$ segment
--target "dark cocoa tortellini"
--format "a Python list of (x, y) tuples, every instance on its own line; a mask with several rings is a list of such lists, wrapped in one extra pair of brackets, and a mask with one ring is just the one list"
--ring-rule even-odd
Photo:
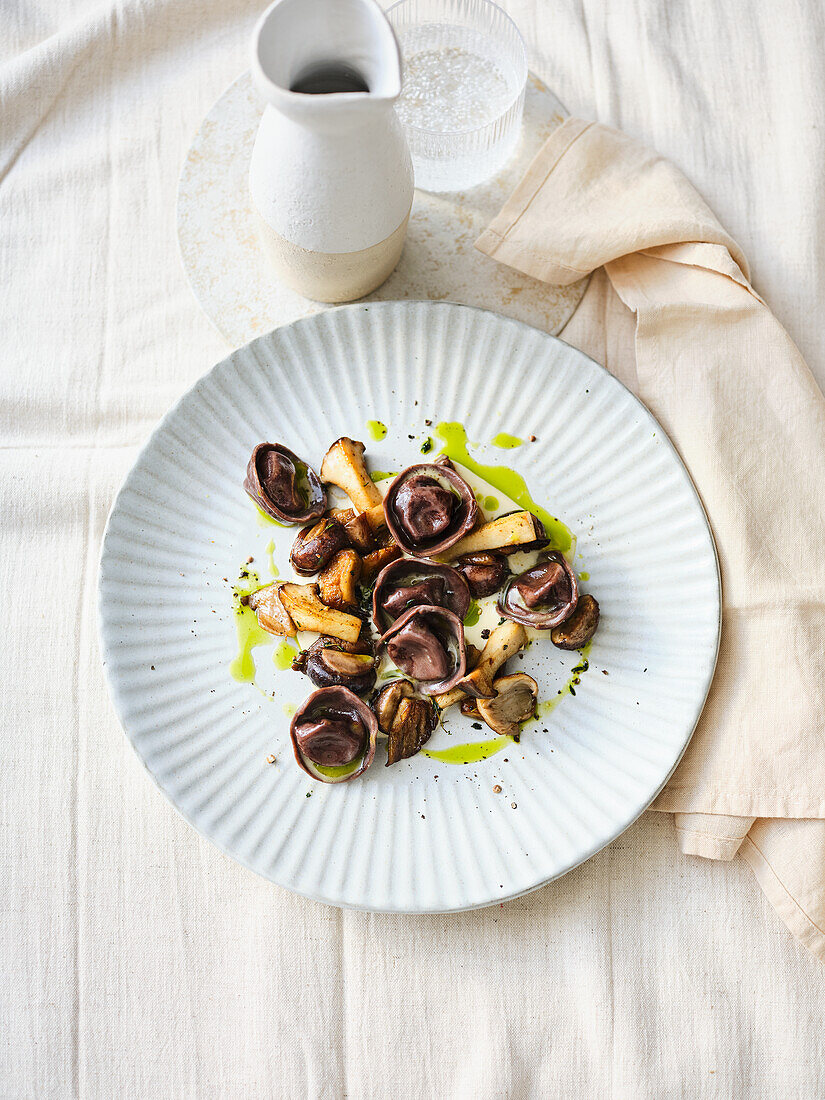
[(448, 691), (463, 677), (466, 670), (466, 651), (463, 623), (455, 614), (443, 607), (423, 605), (411, 608), (395, 621), (382, 637), (381, 642), (393, 663), (406, 675), (417, 683), (421, 691), (430, 695)]
[(497, 603), (499, 614), (518, 623), (541, 630), (551, 629), (573, 615), (578, 599), (578, 583), (575, 573), (561, 554), (553, 552), (543, 556), (538, 563), (520, 574), (512, 576), (508, 581)]
[(481, 515), (474, 492), (448, 461), (415, 464), (401, 472), (391, 484), (384, 500), (384, 510), (387, 527), (398, 544), (406, 553), (418, 557), (425, 557), (445, 551), (474, 527)]
[(282, 444), (264, 442), (256, 446), (249, 461), (244, 482), (244, 489), (260, 508), (273, 519), (286, 524), (304, 523), (323, 514), (327, 505), (326, 492), (315, 470)]
[(469, 609), (471, 599), (469, 587), (461, 574), (449, 566), (427, 561), (402, 558), (387, 565), (377, 576), (373, 592), (373, 621), (378, 631), (383, 633), (404, 613), (414, 606), (429, 605), (445, 607), (463, 620)]
[(290, 733), (297, 762), (302, 769), (313, 778), (326, 783), (344, 782), (363, 774), (374, 758), (378, 726), (375, 713), (347, 687), (335, 686), (322, 688), (312, 693), (297, 711), (291, 722)]

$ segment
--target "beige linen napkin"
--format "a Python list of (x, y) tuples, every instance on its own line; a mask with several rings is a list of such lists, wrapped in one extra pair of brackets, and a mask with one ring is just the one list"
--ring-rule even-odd
[(825, 417), (825, 399), (796, 347), (748, 281), (748, 262), (691, 185), (670, 163), (618, 132), (597, 124), (568, 119), (549, 138), (510, 199), (476, 244), (491, 257), (546, 282), (564, 285), (596, 271), (583, 303), (562, 335), (602, 362), (638, 394), (664, 426), (682, 456), (700, 492), (716, 538), (723, 581), (723, 627), (718, 669), (701, 721), (682, 762), (653, 807), (674, 813), (682, 852), (728, 861), (737, 853), (748, 861), (770, 901), (799, 940), (825, 962)]

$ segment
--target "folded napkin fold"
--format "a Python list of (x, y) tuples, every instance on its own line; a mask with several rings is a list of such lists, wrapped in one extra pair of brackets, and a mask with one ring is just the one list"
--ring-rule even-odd
[(688, 181), (666, 160), (609, 127), (570, 119), (553, 132), (504, 207), (475, 245), (493, 258), (549, 284), (567, 284), (595, 271), (582, 304), (562, 335), (603, 363), (642, 399), (666, 429), (688, 467), (710, 517), (722, 571), (723, 623), (719, 662), (707, 705), (684, 758), (652, 808), (673, 813), (682, 852), (723, 860), (743, 856), (783, 920), (806, 947), (825, 962), (825, 521), (825, 399), (795, 345), (749, 282), (747, 260)]

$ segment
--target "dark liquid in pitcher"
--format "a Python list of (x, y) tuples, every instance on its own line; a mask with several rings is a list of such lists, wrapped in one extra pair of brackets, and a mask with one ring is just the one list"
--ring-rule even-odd
[(368, 92), (369, 88), (363, 77), (355, 68), (339, 61), (312, 65), (303, 71), (293, 82), (290, 87), (291, 92), (307, 94), (318, 94)]

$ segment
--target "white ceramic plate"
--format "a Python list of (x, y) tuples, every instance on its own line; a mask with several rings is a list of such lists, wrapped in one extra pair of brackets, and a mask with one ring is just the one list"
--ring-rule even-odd
[[(649, 804), (676, 765), (698, 720), (713, 673), (719, 634), (719, 579), (713, 542), (696, 492), (672, 446), (646, 409), (604, 369), (556, 338), (495, 314), (447, 303), (385, 302), (334, 309), (264, 335), (217, 365), (166, 416), (140, 455), (117, 498), (105, 534), (100, 573), (100, 630), (110, 692), (126, 733), (157, 784), (198, 830), (249, 868), (294, 891), (341, 906), (404, 912), (461, 910), (516, 896), (561, 875), (618, 836)], [(297, 672), (272, 673), (276, 699), (230, 677), (228, 667), (237, 650), (230, 592), (241, 562), (251, 555), (263, 567), (266, 544), (275, 532), (275, 559), (285, 562), (294, 532), (263, 527), (241, 485), (250, 450), (259, 440), (280, 440), (317, 465), (330, 441), (345, 433), (364, 438), (368, 418), (388, 424), (387, 439), (367, 446), (373, 469), (394, 470), (419, 459), (427, 421), (464, 421), (470, 440), (489, 440), (497, 431), (538, 438), (512, 451), (480, 448), (479, 457), (516, 466), (539, 500), (578, 534), (577, 568), (601, 603), (602, 621), (575, 697), (566, 695), (548, 717), (525, 732), (520, 744), (474, 765), (458, 766), (419, 756), (386, 769), (382, 748), (364, 778), (340, 785), (315, 784), (293, 762), (284, 707), (300, 702), (310, 687)], [(533, 645), (520, 666), (538, 678), (544, 699), (553, 697), (577, 659), (546, 643)], [(465, 718), (454, 718), (430, 748), (480, 739)]]

